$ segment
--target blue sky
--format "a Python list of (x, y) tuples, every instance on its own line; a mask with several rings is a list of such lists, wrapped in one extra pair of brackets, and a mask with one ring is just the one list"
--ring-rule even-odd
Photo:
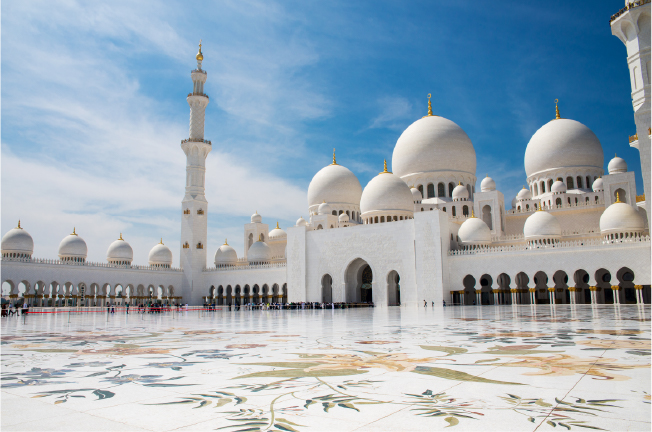
[(104, 261), (107, 247), (121, 233), (134, 247), (135, 263), (146, 264), (148, 251), (162, 236), (178, 263), (181, 207), (185, 177), (185, 158), (179, 144), (188, 134), (189, 109), (184, 97), (192, 88), (190, 77), (199, 38), (203, 39), (204, 69), (209, 72), (205, 90), (211, 97), (206, 114), (206, 136), (214, 145), (207, 162), (207, 197), (209, 201), (209, 261), (225, 237), (242, 254), (243, 226), (256, 209), (271, 226), (278, 220), (283, 228), (307, 214), (306, 192), (311, 177), (331, 160), (332, 147), (336, 147), (338, 162), (355, 172), (363, 186), (383, 167), (403, 129), (427, 113), (427, 93), (433, 93), (433, 111), (459, 124), (471, 138), (477, 154), (477, 178), (492, 175), (508, 203), (525, 182), (523, 155), (531, 134), (554, 117), (554, 99), (559, 97), (561, 116), (578, 120), (594, 131), (604, 147), (605, 166), (616, 151), (636, 173), (638, 193), (642, 193), (639, 154), (628, 145), (628, 136), (635, 133), (624, 44), (610, 33), (609, 17), (623, 6), (621, 1), (578, 2), (558, 1), (534, 2), (346, 1), (312, 2), (236, 1), (194, 2), (103, 1), (28, 1), (2, 3), (2, 233), (13, 227), (19, 218), (35, 240), (35, 256), (55, 258), (60, 240), (75, 228), (89, 245), (89, 260)]

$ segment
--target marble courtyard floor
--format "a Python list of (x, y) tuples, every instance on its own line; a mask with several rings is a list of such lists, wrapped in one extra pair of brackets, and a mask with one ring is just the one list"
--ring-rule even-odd
[(507, 306), (280, 311), (197, 312), (157, 315), (120, 314), (48, 315), (2, 318), (1, 430), (168, 430), (391, 431), (433, 430), (451, 427), (455, 430), (651, 430), (650, 307), (607, 305), (547, 306)]

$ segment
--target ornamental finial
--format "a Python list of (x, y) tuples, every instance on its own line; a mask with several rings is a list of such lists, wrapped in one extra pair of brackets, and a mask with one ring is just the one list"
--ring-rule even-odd
[(278, 220), (276, 223), (276, 229), (280, 229)]
[(74, 226), (73, 231), (71, 235), (78, 235), (76, 233), (76, 229)]
[(225, 241), (224, 245), (228, 245), (227, 240), (225, 237)]
[(558, 106), (558, 99), (555, 99), (556, 111), (556, 119), (561, 119)]
[(21, 225), (20, 220), (18, 220), (18, 224), (17, 228), (20, 229), (22, 229)]
[(620, 201), (619, 194), (619, 192), (616, 192), (616, 199), (615, 203), (622, 203), (622, 201)]
[(162, 240), (162, 239), (161, 237), (160, 242), (159, 244), (163, 245), (164, 244)]
[(202, 40), (200, 39), (199, 45), (199, 49), (197, 54), (196, 56), (196, 60), (199, 62), (203, 61), (203, 55), (201, 49), (202, 44)]
[(474, 212), (474, 208), (472, 207), (471, 211), (472, 209), (471, 218), (475, 218)]
[(431, 103), (431, 95), (429, 92), (428, 97), (428, 116), (433, 116), (432, 108)]
[(122, 237), (122, 233), (120, 233), (120, 236), (118, 240), (123, 240), (124, 242), (124, 239)]
[(336, 160), (335, 152), (335, 148), (333, 148), (333, 160), (332, 165), (337, 165)]
[(388, 170), (387, 165), (386, 158), (384, 161), (384, 168), (383, 172), (382, 172), (379, 174), (390, 173)]

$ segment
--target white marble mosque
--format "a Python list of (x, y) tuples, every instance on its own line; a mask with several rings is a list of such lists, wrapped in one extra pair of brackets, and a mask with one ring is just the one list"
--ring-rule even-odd
[[(556, 303), (561, 304), (650, 303), (650, 181), (650, 2), (639, 0), (612, 17), (611, 32), (626, 45), (636, 129), (628, 144), (640, 151), (645, 194), (636, 195), (635, 174), (623, 159), (614, 155), (604, 173), (605, 156), (599, 139), (588, 126), (564, 117), (563, 101), (551, 110), (551, 120), (539, 128), (524, 149), (525, 180), (517, 196), (505, 198), (489, 175), (477, 181), (475, 147), (470, 137), (453, 121), (434, 113), (429, 99), (426, 115), (416, 120), (398, 137), (391, 159), (364, 188), (344, 161), (335, 159), (314, 175), (308, 189), (306, 218), (300, 217), (292, 228), (271, 228), (256, 211), (244, 228), (245, 250), (240, 254), (227, 244), (207, 237), (208, 202), (205, 197), (205, 163), (213, 144), (204, 137), (204, 119), (209, 97), (203, 92), (208, 73), (202, 69), (203, 56), (200, 44), (196, 68), (191, 73), (193, 88), (187, 99), (190, 106), (189, 137), (180, 142), (187, 159), (186, 187), (179, 215), (181, 222), (180, 268), (172, 268), (173, 252), (161, 241), (151, 249), (148, 266), (133, 265), (133, 250), (122, 235), (108, 247), (106, 263), (87, 262), (87, 245), (76, 231), (61, 241), (58, 258), (33, 258), (34, 240), (20, 223), (2, 237), (2, 281), (14, 299), (20, 295), (36, 307), (55, 307), (65, 305), (91, 306), (112, 303), (135, 303), (153, 296), (165, 303), (220, 304), (307, 302), (373, 302), (376, 306), (417, 305), (425, 302), (479, 305)], [(215, 250), (214, 258), (209, 262), (208, 252)]]

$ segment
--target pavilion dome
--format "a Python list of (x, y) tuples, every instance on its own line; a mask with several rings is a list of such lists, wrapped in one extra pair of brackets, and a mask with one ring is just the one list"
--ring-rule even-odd
[(256, 241), (258, 242), (253, 243), (247, 252), (247, 260), (250, 264), (254, 264), (269, 263), (272, 257), (272, 250), (266, 243), (261, 241)]
[(488, 246), (491, 242), (491, 231), (487, 225), (483, 220), (476, 217), (471, 217), (464, 221), (458, 230), (458, 236), (462, 245), (465, 246)]
[(349, 215), (348, 215), (344, 212), (340, 214), (338, 218), (338, 221), (342, 223), (346, 223), (349, 222)]
[(626, 173), (628, 168), (627, 169), (627, 164), (625, 160), (621, 158), (616, 155), (614, 158), (612, 158), (608, 165), (608, 173), (611, 174)]
[(529, 241), (546, 240), (553, 240), (558, 241), (561, 237), (561, 227), (559, 222), (555, 216), (543, 210), (538, 210), (526, 219), (523, 229), (525, 240)]
[(169, 267), (172, 265), (173, 257), (171, 250), (167, 246), (163, 244), (162, 239), (161, 239), (160, 243), (155, 245), (150, 251), (148, 257), (148, 262), (150, 266), (165, 266)]
[(604, 190), (604, 186), (603, 179), (600, 177), (595, 180), (592, 185), (592, 190), (595, 192), (602, 191)]
[(215, 252), (214, 262), (216, 266), (233, 265), (237, 264), (238, 260), (237, 254), (234, 248), (229, 245), (225, 239), (225, 243), (221, 247), (217, 249), (216, 254)]
[(443, 171), (457, 171), (475, 176), (476, 166), (476, 155), (472, 142), (462, 128), (452, 121), (439, 116), (429, 115), (412, 123), (400, 136), (393, 151), (392, 166), (395, 174), (400, 177), (413, 174)]
[(111, 263), (126, 264), (130, 264), (133, 259), (133, 250), (129, 244), (122, 238), (122, 234), (120, 234), (120, 238), (112, 243), (109, 247), (107, 253), (107, 260)]
[(257, 210), (251, 217), (251, 223), (262, 223), (262, 216), (257, 213)]
[(307, 225), (307, 221), (302, 217), (301, 217), (297, 220), (296, 225), (297, 226), (305, 226)]
[(532, 195), (529, 189), (525, 188), (525, 186), (524, 185), (522, 190), (517, 193), (516, 199), (517, 201), (528, 200), (532, 199)]
[(332, 213), (332, 209), (326, 202), (322, 202), (319, 206), (317, 211), (318, 215), (329, 215)]
[(561, 181), (560, 180), (556, 180), (551, 187), (551, 192), (554, 194), (559, 194), (564, 193), (568, 190), (567, 189), (566, 185)]
[(34, 244), (32, 236), (20, 226), (20, 220), (17, 227), (10, 230), (3, 237), (1, 243), (1, 251), (3, 256), (12, 256), (15, 254), (16, 257), (29, 257), (33, 254)]
[(574, 120), (559, 118), (551, 121), (540, 128), (532, 137), (527, 146), (524, 159), (525, 170), (528, 178), (535, 175), (548, 171), (567, 168), (594, 168), (601, 171), (604, 163), (604, 157), (601, 143), (595, 134), (587, 127), (581, 123)]
[(634, 234), (639, 234), (643, 232), (645, 228), (645, 221), (639, 212), (632, 206), (618, 200), (609, 206), (603, 213), (600, 218), (600, 230), (603, 235), (620, 234)]
[(268, 239), (271, 240), (283, 240), (287, 238), (287, 233), (279, 227), (278, 221), (276, 227), (268, 233)]
[(494, 180), (490, 177), (488, 175), (482, 180), (481, 185), (481, 192), (495, 191), (496, 189), (496, 184)]
[(76, 260), (85, 261), (87, 257), (87, 251), (88, 251), (86, 242), (76, 233), (75, 229), (73, 229), (73, 233), (65, 237), (60, 243), (58, 251), (58, 255), (61, 260)]
[(411, 190), (403, 180), (396, 175), (387, 171), (385, 166), (385, 171), (376, 176), (368, 183), (363, 192), (360, 203), (360, 207), (362, 214), (375, 211), (391, 212), (392, 211), (409, 212), (413, 213), (414, 209), (413, 196)]
[(413, 196), (413, 202), (416, 204), (421, 203), (423, 199), (423, 197), (421, 193), (417, 188), (413, 187), (412, 186), (410, 190)]
[(309, 185), (308, 192), (308, 203), (309, 207), (316, 206), (324, 203), (335, 204), (346, 204), (358, 206), (362, 195), (362, 188), (358, 179), (348, 168), (338, 164), (334, 163), (323, 168), (316, 173)]
[(469, 194), (468, 189), (464, 186), (460, 184), (458, 184), (453, 190), (452, 195), (453, 201), (468, 200), (469, 196)]

